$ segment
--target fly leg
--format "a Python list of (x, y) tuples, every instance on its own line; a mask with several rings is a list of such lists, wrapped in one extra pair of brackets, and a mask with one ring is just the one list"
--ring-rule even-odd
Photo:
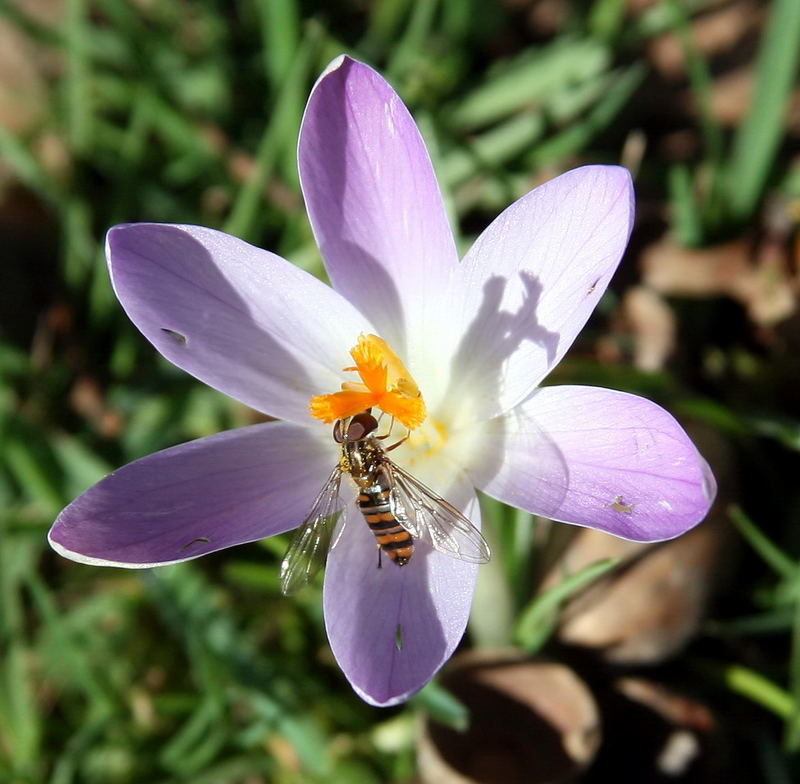
[[(384, 434), (379, 436), (375, 436), (376, 440), (383, 440), (387, 439), (391, 435), (394, 425), (395, 421), (395, 417), (392, 415), (388, 431)], [(380, 416), (378, 418), (379, 425), (385, 413), (381, 412)]]
[(405, 436), (395, 443), (385, 448), (383, 452), (389, 452), (403, 444), (410, 436), (410, 429)]
[[(385, 448), (384, 451), (387, 452), (396, 448), (403, 444), (410, 436), (410, 428), (404, 437), (390, 446)], [(389, 430), (384, 434), (379, 436), (375, 436), (375, 440), (384, 440), (390, 437), (395, 423), (395, 417), (393, 416), (390, 423)], [(379, 421), (384, 416), (382, 411)]]

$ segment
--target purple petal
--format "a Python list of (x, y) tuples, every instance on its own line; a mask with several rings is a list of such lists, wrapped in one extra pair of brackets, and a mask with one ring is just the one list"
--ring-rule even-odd
[(486, 435), (495, 448), (472, 473), (477, 486), (499, 500), (550, 518), (601, 530), (635, 541), (659, 541), (677, 536), (703, 520), (717, 492), (713, 474), (685, 432), (669, 413), (650, 401), (631, 394), (591, 387), (562, 386), (538, 389), (526, 402), (489, 424)]
[(128, 464), (86, 491), (61, 512), (48, 535), (54, 549), (65, 557), (87, 564), (141, 568), (186, 560), (233, 545), (256, 540), (293, 528), (303, 520), (318, 488), (322, 485), (335, 460), (335, 449), (328, 448), (307, 429), (284, 423), (267, 423), (225, 432), (173, 447)]
[(458, 384), (475, 389), (482, 398), (477, 416), (492, 416), (508, 410), (526, 397), (566, 352), (600, 299), (623, 254), (633, 223), (633, 189), (628, 171), (616, 166), (588, 166), (570, 171), (540, 186), (507, 208), (480, 236), (462, 263), (459, 293), (452, 295), (463, 305), (465, 334), (452, 373)]
[[(307, 104), (299, 141), (300, 177), (310, 219), (334, 287), (358, 307), (377, 326), (380, 336), (389, 341), (400, 355), (409, 360), (412, 374), (420, 352), (427, 352), (442, 317), (440, 298), (430, 295), (442, 292), (458, 260), (453, 236), (427, 150), (412, 117), (397, 94), (380, 75), (367, 66), (342, 55), (331, 63), (318, 81)], [(420, 345), (410, 345), (409, 340), (418, 340)]]
[[(382, 568), (378, 568), (375, 538), (354, 505), (347, 508), (348, 519), (342, 537), (330, 553), (325, 577), (324, 596), (325, 619), (330, 644), (338, 663), (358, 694), (373, 705), (388, 706), (404, 701), (428, 682), (452, 653), (462, 637), (468, 618), (478, 568), (432, 550), (426, 542), (417, 540), (411, 563), (399, 568), (382, 555)], [(472, 499), (460, 505), (473, 523), (480, 526), (478, 504), (471, 487), (464, 485), (457, 494)]]
[(347, 301), (317, 279), (279, 257), (224, 233), (200, 227), (159, 224), (133, 224), (114, 227), (107, 236), (107, 251), (114, 289), (132, 321), (167, 359), (213, 387), (265, 413), (300, 424), (311, 422), (307, 407), (311, 396), (337, 390), (342, 380), (341, 369), (353, 363), (348, 353), (359, 333), (373, 328)]

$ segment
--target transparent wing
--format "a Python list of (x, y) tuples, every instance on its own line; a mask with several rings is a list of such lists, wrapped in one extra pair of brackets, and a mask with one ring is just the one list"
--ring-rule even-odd
[(435, 549), (445, 554), (466, 562), (479, 564), (488, 562), (491, 557), (491, 551), (485, 539), (475, 526), (457, 509), (417, 479), (391, 461), (386, 461), (384, 468), (390, 478), (395, 504), (393, 511), (398, 522), (416, 538), (428, 539)]
[(334, 530), (343, 508), (343, 504), (339, 493), (342, 475), (341, 469), (337, 466), (332, 472), (315, 500), (307, 517), (294, 534), (281, 565), (280, 576), (282, 594), (288, 595), (295, 592), (310, 582), (325, 562)]

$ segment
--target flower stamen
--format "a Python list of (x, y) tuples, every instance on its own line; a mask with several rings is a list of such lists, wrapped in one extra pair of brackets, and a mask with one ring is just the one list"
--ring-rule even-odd
[(357, 343), (350, 352), (356, 364), (352, 367), (343, 368), (346, 372), (355, 371), (360, 375), (361, 382), (350, 381), (342, 383), (342, 390), (331, 394), (314, 396), (310, 402), (311, 415), (327, 423), (355, 415), (369, 408), (376, 407), (393, 417), (410, 430), (419, 427), (426, 418), (426, 407), (419, 388), (400, 359), (387, 342), (373, 334), (360, 334)]

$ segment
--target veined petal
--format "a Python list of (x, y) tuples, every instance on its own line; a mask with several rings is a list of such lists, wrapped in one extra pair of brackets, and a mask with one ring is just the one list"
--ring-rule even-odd
[(650, 401), (631, 394), (598, 388), (575, 386), (558, 386), (539, 389), (525, 402), (487, 425), (486, 434), (494, 448), (471, 473), (478, 487), (499, 500), (549, 518), (602, 530), (629, 540), (656, 541), (676, 537), (702, 520), (714, 499), (717, 488), (711, 470), (682, 428), (669, 413)]
[[(326, 625), (331, 647), (339, 665), (358, 694), (373, 705), (388, 706), (404, 701), (428, 682), (449, 657), (460, 641), (467, 623), (478, 568), (435, 551), (424, 541), (415, 541), (415, 553), (409, 565), (400, 568), (384, 557), (378, 570), (375, 538), (353, 505), (347, 507), (348, 519), (341, 538), (329, 555), (324, 584), (324, 604)], [(450, 500), (459, 505), (476, 526), (480, 526), (478, 503), (472, 488), (463, 481)]]
[(85, 492), (63, 510), (50, 530), (49, 541), (55, 550), (69, 559), (92, 565), (144, 568), (182, 561), (237, 544), (257, 540), (299, 526), (334, 463), (336, 450), (315, 437), (310, 429), (275, 422), (228, 431), (163, 450), (122, 467)]
[(334, 287), (351, 301), (374, 323), (378, 334), (395, 348), (422, 386), (417, 371), (442, 335), (442, 293), (458, 259), (453, 237), (427, 150), (411, 115), (390, 85), (372, 69), (343, 55), (332, 62), (315, 85), (305, 111), (298, 148), (301, 183), (311, 223)]
[(355, 335), (373, 328), (344, 298), (318, 280), (280, 257), (224, 233), (200, 227), (159, 224), (129, 224), (112, 228), (107, 237), (107, 252), (114, 290), (132, 321), (167, 359), (213, 387), (265, 413), (300, 424), (309, 422), (308, 403), (313, 394), (340, 387), (341, 369), (350, 363), (349, 350)]
[(465, 258), (452, 297), (464, 306), (463, 339), (452, 366), (451, 388), (463, 386), (470, 388), (476, 417), (484, 418), (506, 411), (525, 398), (563, 356), (597, 304), (621, 258), (633, 225), (633, 190), (628, 170), (614, 166), (586, 166), (566, 173), (542, 185), (511, 205), (482, 233)]

